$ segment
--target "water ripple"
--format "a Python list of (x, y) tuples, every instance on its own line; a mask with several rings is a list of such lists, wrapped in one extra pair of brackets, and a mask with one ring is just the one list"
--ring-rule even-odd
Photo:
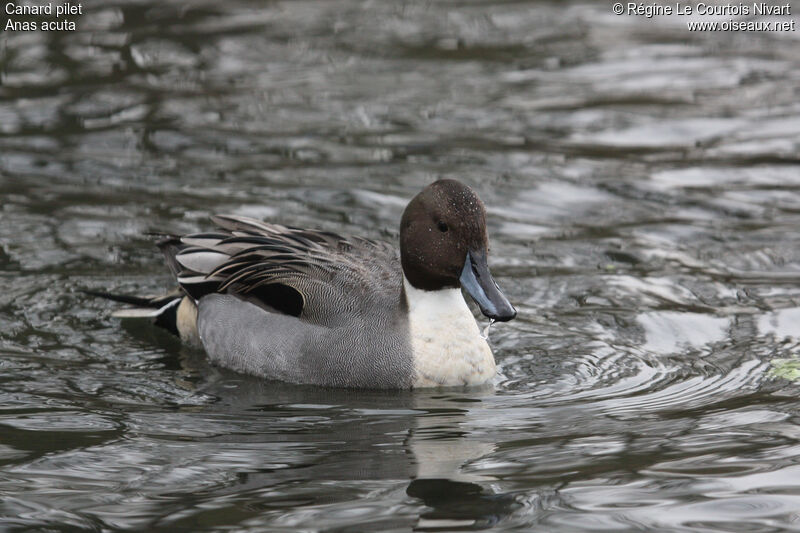
[[(235, 0), (224, 4), (119, 0), (110, 6), (85, 5), (78, 32), (4, 32), (0, 78), (0, 530), (371, 530), (711, 531), (796, 529), (798, 504), (798, 319), (800, 296), (798, 61), (794, 33), (687, 32), (677, 17), (614, 16), (604, 2), (269, 3)], [(155, 295), (172, 284), (147, 231), (182, 233), (208, 229), (210, 213), (226, 212), (394, 241), (406, 199), (438, 176), (458, 178), (472, 185), (487, 204), (493, 274), (519, 310), (517, 321), (493, 326), (490, 338), (501, 371), (492, 388), (436, 391), (341, 391), (263, 382), (216, 369), (201, 354), (148, 324), (110, 319), (114, 304), (87, 297), (80, 288)]]

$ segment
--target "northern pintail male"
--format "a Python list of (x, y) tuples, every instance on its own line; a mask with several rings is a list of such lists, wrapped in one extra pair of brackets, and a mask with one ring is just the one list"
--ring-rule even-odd
[(213, 232), (166, 238), (158, 244), (181, 290), (157, 299), (106, 296), (140, 306), (116, 312), (116, 316), (150, 316), (188, 341), (201, 345), (213, 363), (242, 373), (295, 383), (358, 388), (399, 388), (478, 385), (490, 381), (496, 374), (494, 357), (459, 289), (463, 287), (477, 303), (484, 315), (497, 321), (511, 321), (517, 313), (492, 278), (487, 262), (488, 242), (485, 207), (473, 190), (456, 180), (442, 179), (429, 185), (410, 201), (401, 218), (399, 252), (388, 243), (322, 231), (293, 228), (238, 216), (222, 215), (211, 218), (219, 228)]

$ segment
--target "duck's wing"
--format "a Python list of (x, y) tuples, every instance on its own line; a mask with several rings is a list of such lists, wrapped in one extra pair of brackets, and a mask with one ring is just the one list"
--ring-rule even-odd
[(218, 231), (167, 239), (159, 244), (173, 273), (184, 291), (197, 300), (210, 293), (228, 293), (265, 308), (296, 316), (321, 325), (333, 325), (347, 316), (358, 315), (371, 309), (390, 309), (397, 305), (402, 283), (399, 255), (395, 248), (384, 242), (355, 237), (343, 236), (330, 232), (293, 228), (232, 215), (222, 215), (211, 218), (219, 227)]

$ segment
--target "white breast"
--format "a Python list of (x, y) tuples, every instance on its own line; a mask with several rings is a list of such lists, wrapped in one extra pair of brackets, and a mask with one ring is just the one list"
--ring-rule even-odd
[(427, 291), (416, 289), (404, 278), (405, 293), (409, 309), (410, 332), (416, 374), (415, 387), (456, 386), (483, 384), (493, 378), (496, 370), (493, 354), (487, 342), (480, 335), (478, 326), (459, 289), (446, 289), (435, 291)]

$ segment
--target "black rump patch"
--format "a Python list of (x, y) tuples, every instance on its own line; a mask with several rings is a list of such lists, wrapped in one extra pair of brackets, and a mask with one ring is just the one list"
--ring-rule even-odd
[(234, 286), (229, 289), (230, 292), (255, 304), (267, 308), (271, 311), (277, 311), (284, 314), (299, 317), (303, 309), (304, 300), (302, 294), (291, 286), (275, 283), (258, 286), (245, 292), (239, 290)]

